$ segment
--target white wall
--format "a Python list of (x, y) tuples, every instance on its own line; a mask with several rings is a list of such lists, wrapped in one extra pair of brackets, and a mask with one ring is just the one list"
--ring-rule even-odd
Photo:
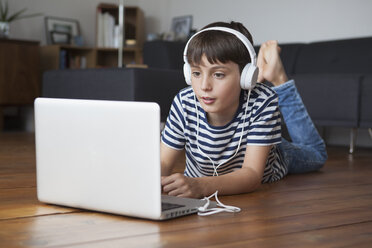
[[(171, 24), (171, 20), (174, 16), (193, 15), (194, 28), (198, 29), (211, 22), (236, 20), (244, 23), (251, 32), (257, 45), (268, 39), (275, 39), (282, 43), (295, 42), (304, 42), (366, 36), (372, 36), (372, 16), (370, 12), (372, 8), (372, 1), (365, 0), (242, 0), (129, 0), (124, 0), (125, 5), (137, 5), (144, 11), (146, 22), (146, 32), (158, 33), (169, 31)], [(8, 0), (12, 11), (18, 10), (24, 7), (28, 7), (28, 13), (42, 12), (48, 16), (57, 16), (78, 19), (81, 26), (81, 31), (88, 45), (93, 46), (95, 42), (95, 16), (96, 6), (101, 2), (115, 3), (115, 0)], [(12, 38), (40, 40), (45, 45), (45, 39), (44, 22), (42, 17), (37, 17), (32, 19), (20, 20), (11, 24)]]
[(303, 42), (353, 37), (368, 36), (372, 36), (372, 16), (370, 12), (372, 9), (372, 1), (364, 0), (232, 0), (228, 1), (224, 0), (172, 0), (170, 11), (171, 16), (190, 14), (194, 15), (194, 27), (200, 28), (209, 23), (220, 20), (225, 21), (236, 20), (244, 23), (251, 32), (257, 44), (269, 39), (276, 39), (283, 43), (294, 42)]

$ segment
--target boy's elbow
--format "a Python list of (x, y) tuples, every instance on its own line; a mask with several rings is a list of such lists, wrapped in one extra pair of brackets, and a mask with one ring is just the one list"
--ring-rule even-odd
[(246, 183), (245, 188), (245, 192), (243, 193), (248, 193), (253, 192), (259, 189), (261, 185), (262, 179), (262, 175), (256, 171), (250, 168), (246, 168), (246, 180), (245, 178)]
[(253, 192), (259, 189), (261, 185), (261, 179), (256, 180), (255, 182), (249, 191), (249, 192)]

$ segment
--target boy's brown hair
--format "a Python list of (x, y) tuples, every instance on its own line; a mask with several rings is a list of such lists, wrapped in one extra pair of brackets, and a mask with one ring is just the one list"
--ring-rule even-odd
[[(187, 59), (190, 65), (199, 65), (201, 61), (202, 56), (205, 55), (211, 65), (218, 62), (225, 63), (230, 61), (239, 65), (240, 72), (242, 72), (245, 65), (251, 62), (249, 53), (243, 42), (233, 34), (221, 31), (213, 30), (200, 33), (193, 38), (188, 45), (187, 54)], [(248, 38), (249, 41), (253, 44), (252, 36), (246, 28), (240, 22), (232, 22), (228, 23), (224, 22), (214, 22), (202, 28), (203, 29), (211, 27), (225, 27), (237, 30)]]

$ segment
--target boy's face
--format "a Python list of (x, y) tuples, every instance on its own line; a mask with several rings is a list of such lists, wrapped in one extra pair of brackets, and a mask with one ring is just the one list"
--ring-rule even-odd
[(191, 80), (193, 89), (202, 107), (207, 114), (208, 120), (211, 125), (220, 126), (225, 125), (233, 119), (239, 105), (239, 99), (241, 90), (240, 85), (240, 72), (238, 64), (232, 62), (211, 64), (203, 54), (200, 65), (191, 65)]

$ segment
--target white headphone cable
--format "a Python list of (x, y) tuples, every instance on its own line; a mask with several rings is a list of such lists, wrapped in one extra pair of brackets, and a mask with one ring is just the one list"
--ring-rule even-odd
[[(221, 203), (217, 196), (218, 195), (218, 191), (216, 191), (216, 192), (209, 196), (210, 197), (206, 197), (202, 200), (206, 200), (207, 201), (205, 205), (201, 207), (198, 208), (198, 215), (201, 216), (206, 216), (219, 213), (222, 212), (232, 212), (234, 213), (239, 212), (242, 210), (238, 207), (232, 206)], [(209, 203), (210, 205), (210, 200), (208, 200), (214, 196), (215, 197), (217, 204), (218, 207), (210, 208), (208, 210)]]
[[(238, 207), (226, 205), (220, 202), (217, 196), (218, 195), (218, 191), (217, 191), (210, 196), (203, 199), (207, 201), (206, 203), (203, 207), (199, 207), (198, 210), (198, 215), (201, 216), (206, 216), (219, 213), (222, 212), (239, 212), (242, 210)], [(244, 127), (246, 120), (248, 107), (251, 93), (251, 89), (249, 89), (247, 98), (243, 124), (237, 150), (235, 152), (232, 156), (218, 165), (216, 167), (212, 159), (200, 149), (198, 142), (199, 130), (199, 116), (198, 109), (196, 101), (196, 95), (194, 92), (194, 102), (196, 111), (197, 119), (197, 131), (196, 142), (198, 150), (211, 161), (214, 171), (213, 176), (218, 176), (218, 174), (217, 169), (223, 164), (231, 160), (236, 155), (240, 148), (241, 143), (244, 132)], [(217, 202), (217, 208), (212, 208), (208, 209), (209, 203), (210, 205), (210, 201), (209, 199), (213, 197), (214, 196)]]
[(221, 165), (226, 163), (235, 157), (235, 156), (238, 152), (240, 148), (241, 143), (244, 133), (244, 126), (246, 121), (248, 106), (249, 106), (249, 102), (251, 91), (251, 89), (249, 89), (247, 98), (245, 111), (244, 116), (244, 121), (243, 121), (241, 133), (237, 149), (233, 155), (232, 156), (215, 167), (215, 172), (218, 177), (217, 169), (221, 166)]
[(200, 149), (198, 142), (199, 132), (199, 116), (198, 109), (196, 101), (196, 96), (194, 92), (194, 103), (196, 111), (197, 119), (197, 127), (196, 144), (199, 151), (206, 157), (211, 161), (214, 170), (213, 175), (214, 176), (218, 176), (218, 174), (217, 169), (223, 164), (233, 159), (238, 152), (240, 148), (241, 143), (244, 132), (244, 127), (246, 120), (247, 112), (249, 104), (251, 89), (249, 89), (247, 98), (245, 111), (244, 115), (244, 119), (243, 123), (240, 137), (237, 149), (233, 155), (229, 158), (222, 162), (216, 166), (212, 159)]

